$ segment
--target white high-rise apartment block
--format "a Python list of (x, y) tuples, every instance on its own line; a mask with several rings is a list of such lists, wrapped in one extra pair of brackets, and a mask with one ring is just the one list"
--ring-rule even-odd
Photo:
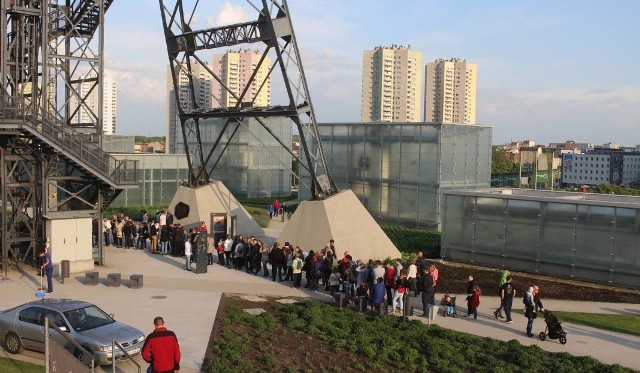
[[(259, 51), (254, 51), (246, 49), (235, 51), (230, 50), (223, 54), (214, 54), (213, 61), (214, 72), (220, 77), (225, 86), (229, 88), (238, 98), (241, 94), (256, 69), (255, 77), (244, 96), (241, 105), (246, 106), (264, 107), (271, 105), (271, 79), (268, 73), (271, 65), (269, 56), (266, 57), (258, 69), (258, 64), (262, 55)], [(214, 98), (212, 103), (214, 107), (234, 107), (237, 103), (237, 99), (218, 82), (214, 80), (212, 93)]]
[[(96, 79), (88, 76), (88, 81), (78, 84), (74, 87), (80, 97), (85, 98), (84, 104), (79, 106), (79, 99), (74, 96), (71, 97), (70, 102), (71, 109), (80, 106), (78, 111), (71, 119), (72, 124), (81, 126), (85, 125), (89, 126), (97, 124), (97, 119), (100, 114), (99, 109), (99, 91), (95, 82), (89, 79)], [(115, 134), (117, 123), (117, 84), (115, 80), (103, 73), (103, 99), (102, 97), (103, 114), (103, 134), (108, 135)]]
[[(181, 106), (189, 110), (196, 108), (207, 109), (212, 108), (212, 84), (213, 78), (204, 66), (194, 63), (191, 67), (194, 89), (195, 101), (192, 100), (189, 88), (189, 77), (184, 69), (180, 69), (178, 76), (180, 90), (178, 94)], [(167, 153), (175, 153), (176, 147), (176, 141), (183, 141), (177, 138), (177, 126), (179, 126), (178, 112), (176, 104), (171, 69), (169, 66), (167, 69), (167, 103), (167, 122), (166, 126), (167, 132)], [(207, 69), (212, 69), (212, 65), (207, 65)]]
[(463, 124), (476, 124), (476, 118), (477, 66), (462, 59), (439, 59), (426, 65), (425, 80), (424, 122), (441, 122)]
[(422, 52), (411, 51), (409, 47), (393, 45), (389, 47), (378, 46), (372, 50), (364, 51), (363, 62), (361, 115), (361, 122), (383, 121), (388, 122), (420, 122), (421, 88)]

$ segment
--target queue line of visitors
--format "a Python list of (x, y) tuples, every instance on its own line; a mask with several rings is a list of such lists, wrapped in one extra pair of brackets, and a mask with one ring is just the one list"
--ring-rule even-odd
[[(347, 250), (339, 261), (336, 255), (335, 241), (331, 239), (328, 245), (316, 252), (312, 250), (306, 253), (298, 246), (286, 242), (282, 246), (278, 241), (271, 247), (252, 235), (246, 239), (241, 235), (232, 238), (229, 234), (215, 245), (213, 235), (206, 236), (207, 265), (213, 265), (215, 252), (220, 265), (258, 275), (261, 271), (264, 278), (271, 277), (272, 281), (291, 281), (294, 288), (301, 288), (303, 273), (306, 279), (304, 288), (315, 291), (323, 287), (332, 294), (343, 291), (346, 303), (352, 303), (356, 296), (367, 307), (384, 307), (385, 314), (390, 306), (392, 314), (404, 314), (404, 300), (409, 296), (421, 296), (424, 317), (428, 317), (430, 309), (435, 303), (435, 290), (438, 278), (438, 269), (434, 264), (429, 265), (420, 251), (417, 260), (411, 260), (405, 270), (400, 259), (386, 263), (370, 260), (366, 264), (360, 260), (354, 261)], [(131, 219), (121, 214), (103, 220), (103, 231), (105, 246), (113, 245), (120, 248), (147, 249), (146, 241), (150, 242), (149, 252), (156, 254), (185, 257), (185, 270), (191, 271), (191, 265), (196, 259), (194, 252), (200, 238), (199, 232), (208, 230), (202, 221), (199, 227), (188, 231), (178, 223), (173, 224), (173, 216), (160, 210), (150, 222), (147, 213), (143, 211), (142, 222), (137, 224)], [(505, 323), (512, 323), (511, 312), (512, 303), (516, 293), (509, 271), (503, 271), (500, 284), (500, 306), (494, 313), (495, 318), (501, 318), (503, 310), (506, 317)], [(476, 321), (481, 291), (475, 284), (473, 276), (469, 274), (466, 288), (467, 315)], [(528, 309), (527, 335), (531, 336), (531, 329), (537, 310), (543, 310), (538, 294), (539, 288), (534, 285), (524, 299)], [(446, 307), (451, 307), (450, 299), (446, 293), (441, 303)]]

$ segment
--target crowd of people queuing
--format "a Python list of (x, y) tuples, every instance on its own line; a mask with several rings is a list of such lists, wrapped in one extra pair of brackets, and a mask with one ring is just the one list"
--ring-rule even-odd
[[(317, 251), (312, 250), (305, 252), (300, 247), (288, 242), (283, 243), (277, 242), (270, 246), (253, 236), (246, 238), (240, 235), (235, 237), (228, 236), (218, 242), (215, 249), (218, 253), (218, 263), (226, 267), (265, 277), (277, 282), (291, 282), (293, 287), (309, 289), (311, 291), (325, 291), (333, 295), (339, 292), (344, 292), (345, 302), (352, 303), (356, 297), (366, 306), (391, 308), (393, 314), (403, 314), (405, 296), (417, 296), (421, 294), (424, 314), (428, 314), (428, 306), (436, 304), (434, 298), (438, 275), (438, 270), (434, 264), (429, 264), (420, 252), (416, 260), (411, 260), (405, 269), (399, 258), (394, 261), (369, 260), (365, 262), (355, 259), (346, 251), (339, 259), (334, 240), (330, 240), (325, 247)], [(303, 286), (303, 275), (306, 282)]]
[[(378, 308), (403, 316), (406, 297), (421, 297), (423, 316), (428, 317), (435, 303), (435, 292), (438, 282), (439, 271), (435, 264), (428, 262), (420, 251), (416, 259), (403, 264), (401, 259), (389, 260), (354, 260), (347, 250), (339, 259), (333, 238), (322, 250), (307, 252), (289, 242), (276, 242), (271, 246), (253, 236), (246, 238), (241, 235), (221, 237), (216, 243), (212, 234), (206, 234), (207, 265), (214, 265), (216, 255), (219, 265), (281, 282), (291, 282), (293, 287), (317, 291), (323, 290), (333, 295), (339, 292), (344, 293), (345, 302), (352, 304), (357, 297), (364, 307)], [(191, 264), (196, 260), (195, 249), (202, 236), (198, 233), (207, 230), (203, 221), (199, 227), (188, 230), (173, 221), (173, 217), (169, 212), (159, 211), (151, 219), (146, 211), (142, 211), (142, 221), (136, 224), (131, 218), (118, 214), (103, 221), (104, 245), (128, 249), (148, 250), (155, 254), (185, 257), (185, 270), (191, 271)], [(493, 312), (495, 318), (506, 318), (505, 323), (512, 323), (511, 310), (516, 293), (512, 274), (503, 270), (500, 282), (500, 307)], [(526, 331), (529, 336), (533, 335), (531, 330), (538, 311), (544, 311), (539, 295), (539, 286), (532, 285), (522, 300), (526, 307), (525, 315), (528, 320)], [(481, 290), (475, 283), (473, 276), (469, 274), (466, 289), (467, 316), (477, 321)], [(449, 294), (444, 294), (440, 304), (444, 306), (444, 315), (455, 313), (455, 304)], [(286, 208), (276, 200), (273, 204), (273, 217), (286, 212)], [(302, 287), (303, 274), (306, 281)]]
[(175, 222), (173, 216), (170, 212), (158, 211), (154, 217), (150, 219), (147, 211), (142, 211), (142, 221), (138, 224), (131, 218), (122, 214), (114, 214), (111, 219), (104, 218), (102, 224), (103, 241), (105, 246), (114, 246), (118, 248), (148, 250), (153, 254), (166, 255), (181, 257), (185, 255), (185, 250), (190, 251), (198, 233), (203, 228), (199, 227), (188, 229)]

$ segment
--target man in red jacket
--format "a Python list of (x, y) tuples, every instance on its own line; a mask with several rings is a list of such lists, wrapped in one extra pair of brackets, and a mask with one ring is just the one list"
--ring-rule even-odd
[(154, 373), (178, 373), (180, 369), (180, 350), (177, 338), (174, 332), (166, 329), (163, 318), (159, 316), (153, 319), (155, 328), (152, 333), (148, 335), (142, 349), (142, 356), (145, 361), (150, 364), (150, 371)]

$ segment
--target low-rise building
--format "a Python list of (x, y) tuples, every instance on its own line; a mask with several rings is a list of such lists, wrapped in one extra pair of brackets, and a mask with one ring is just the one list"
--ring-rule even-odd
[(640, 181), (640, 152), (624, 152), (620, 150), (612, 149), (598, 149), (582, 154), (563, 154), (562, 177), (562, 183), (572, 185), (595, 185), (608, 183), (610, 184), (626, 186), (634, 182)]

